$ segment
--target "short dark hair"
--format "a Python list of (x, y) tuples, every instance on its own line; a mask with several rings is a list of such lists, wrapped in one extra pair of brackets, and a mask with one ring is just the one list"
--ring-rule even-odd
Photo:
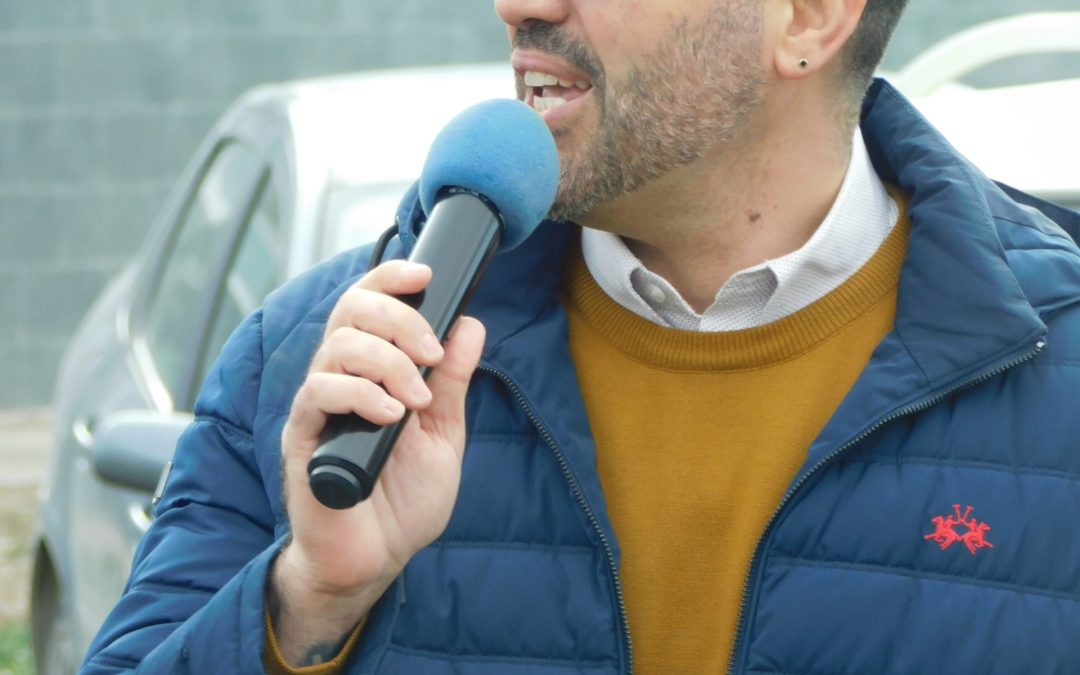
[(860, 101), (868, 87), (907, 4), (907, 0), (867, 0), (864, 11), (858, 26), (846, 46), (844, 54), (848, 83)]

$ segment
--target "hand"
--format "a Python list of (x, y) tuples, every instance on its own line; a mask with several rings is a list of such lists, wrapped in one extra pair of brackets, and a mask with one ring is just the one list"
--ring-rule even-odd
[[(372, 270), (342, 296), (329, 317), (323, 341), (296, 396), (282, 435), (282, 446), (286, 501), (294, 538), (276, 561), (272, 579), (273, 592), (277, 592), (283, 625), (303, 617), (312, 626), (304, 606), (348, 629), (364, 615), (415, 553), (432, 542), (446, 527), (457, 495), (465, 438), (464, 402), (468, 384), (479, 360), (485, 333), (479, 321), (462, 316), (443, 348), (420, 313), (392, 296), (421, 292), (431, 280), (428, 267), (394, 260)], [(330, 510), (316, 500), (308, 486), (307, 463), (317, 447), (329, 414), (356, 414), (382, 426), (400, 420), (408, 407), (412, 412), (369, 498), (349, 510)], [(276, 630), (284, 653), (289, 640), (284, 625)], [(425, 385), (416, 366), (433, 367)]]

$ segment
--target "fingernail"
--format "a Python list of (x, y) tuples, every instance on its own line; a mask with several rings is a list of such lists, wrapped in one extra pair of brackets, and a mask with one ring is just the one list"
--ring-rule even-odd
[(420, 347), (424, 355), (434, 358), (441, 356), (443, 349), (440, 343), (434, 335), (429, 333), (422, 337), (420, 343)]
[(431, 393), (422, 378), (418, 377), (410, 384), (410, 389), (415, 398), (423, 402), (425, 402), (431, 398)]
[(410, 262), (406, 262), (403, 266), (403, 271), (409, 274), (413, 274), (422, 272), (428, 269), (428, 266), (421, 263)]

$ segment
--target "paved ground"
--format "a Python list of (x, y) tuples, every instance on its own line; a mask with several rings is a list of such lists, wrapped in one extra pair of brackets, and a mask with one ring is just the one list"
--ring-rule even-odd
[(51, 412), (47, 409), (0, 410), (0, 489), (30, 487), (39, 485), (48, 468), (48, 462), (51, 446), (49, 438), (51, 427)]

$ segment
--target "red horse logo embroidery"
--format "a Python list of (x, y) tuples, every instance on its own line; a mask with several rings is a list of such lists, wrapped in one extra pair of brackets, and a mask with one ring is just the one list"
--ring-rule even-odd
[[(972, 506), (967, 506), (965, 511), (961, 515), (961, 505), (953, 504), (954, 514), (946, 516), (937, 516), (932, 519), (935, 529), (931, 534), (925, 535), (924, 539), (933, 541), (938, 544), (941, 550), (946, 550), (955, 543), (962, 542), (971, 555), (975, 555), (980, 548), (993, 548), (993, 544), (986, 540), (986, 533), (991, 529), (989, 525), (970, 517), (974, 509)], [(959, 525), (965, 526), (966, 530), (963, 534), (959, 534), (955, 528)]]

